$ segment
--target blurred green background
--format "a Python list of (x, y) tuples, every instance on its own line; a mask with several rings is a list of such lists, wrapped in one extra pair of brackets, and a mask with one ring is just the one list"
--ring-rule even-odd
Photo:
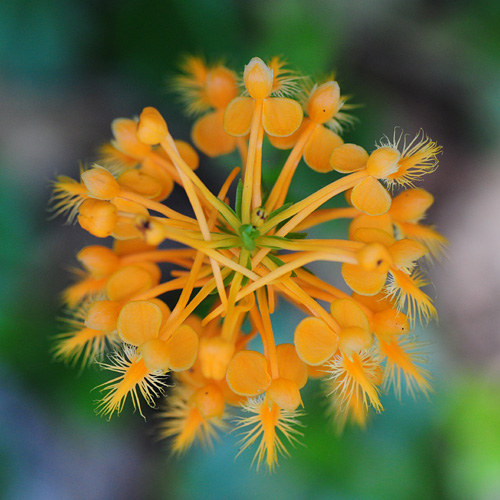
[[(376, 1), (278, 0), (256, 1), (202, 0), (8, 0), (0, 3), (0, 498), (8, 500), (251, 499), (255, 498), (352, 500), (419, 499), (495, 500), (500, 498), (500, 272), (498, 220), (500, 216), (500, 92), (500, 3), (495, 0), (386, 0)], [(50, 360), (51, 337), (57, 333), (58, 294), (69, 283), (68, 267), (75, 265), (74, 252), (94, 240), (77, 227), (63, 225), (62, 219), (49, 221), (46, 209), (50, 195), (50, 181), (56, 174), (77, 175), (78, 161), (93, 159), (96, 147), (110, 137), (109, 126), (113, 118), (137, 115), (146, 104), (159, 107), (176, 137), (188, 139), (190, 126), (164, 83), (186, 52), (225, 58), (229, 65), (241, 69), (252, 56), (284, 55), (293, 67), (317, 77), (334, 70), (342, 89), (364, 105), (354, 112), (360, 121), (344, 138), (370, 149), (383, 134), (391, 135), (395, 125), (414, 135), (421, 127), (444, 148), (440, 169), (422, 185), (437, 197), (429, 217), (450, 240), (449, 256), (430, 270), (440, 317), (440, 326), (432, 325), (422, 334), (434, 343), (429, 367), (435, 377), (436, 393), (428, 400), (404, 396), (401, 404), (388, 396), (383, 401), (386, 412), (373, 418), (367, 430), (349, 429), (339, 438), (323, 415), (323, 402), (313, 383), (307, 394), (304, 445), (296, 448), (273, 476), (250, 469), (251, 451), (234, 460), (236, 435), (227, 436), (210, 454), (195, 448), (179, 461), (169, 458), (167, 448), (155, 442), (152, 423), (128, 412), (109, 422), (94, 416), (91, 389), (107, 378), (95, 368), (81, 373)], [(219, 185), (218, 175), (238, 160), (229, 157), (217, 162), (202, 159), (201, 176)], [(293, 316), (282, 312), (275, 327), (284, 332), (293, 330)], [(325, 179), (302, 168), (302, 177), (319, 184)]]

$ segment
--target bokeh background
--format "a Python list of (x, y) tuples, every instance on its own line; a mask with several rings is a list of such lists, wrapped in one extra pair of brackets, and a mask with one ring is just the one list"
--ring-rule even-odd
[[(13, 500), (253, 499), (404, 500), (496, 500), (500, 498), (500, 229), (500, 3), (496, 0), (354, 0), (348, 1), (306, 0), (183, 0), (6, 0), (0, 4), (0, 499)], [(434, 374), (436, 392), (428, 399), (384, 398), (385, 414), (375, 416), (366, 431), (349, 429), (339, 438), (324, 417), (322, 397), (312, 388), (306, 395), (305, 442), (271, 475), (250, 469), (251, 452), (234, 459), (236, 436), (230, 434), (210, 454), (195, 448), (179, 461), (170, 458), (165, 446), (156, 442), (151, 423), (128, 411), (108, 422), (93, 415), (94, 387), (106, 378), (97, 368), (80, 373), (50, 360), (51, 337), (58, 333), (59, 293), (69, 282), (68, 267), (75, 265), (74, 252), (94, 240), (76, 226), (64, 226), (62, 219), (48, 220), (50, 181), (56, 174), (77, 175), (79, 160), (93, 160), (97, 146), (109, 138), (111, 119), (137, 115), (146, 104), (161, 109), (176, 137), (188, 139), (190, 125), (164, 84), (186, 52), (225, 58), (230, 65), (240, 69), (253, 56), (285, 55), (292, 66), (316, 77), (335, 70), (343, 92), (354, 95), (359, 121), (344, 137), (370, 149), (383, 134), (391, 135), (396, 125), (412, 135), (421, 128), (444, 147), (439, 170), (421, 184), (436, 196), (429, 217), (450, 240), (449, 256), (430, 270), (441, 321), (422, 332), (433, 344), (429, 368)], [(216, 162), (202, 158), (201, 175), (218, 186), (220, 177), (237, 159), (228, 157)], [(293, 330), (289, 314), (280, 314), (275, 327), (286, 335)], [(320, 183), (326, 179), (301, 168), (309, 183)], [(304, 183), (299, 181), (294, 188), (296, 196)]]

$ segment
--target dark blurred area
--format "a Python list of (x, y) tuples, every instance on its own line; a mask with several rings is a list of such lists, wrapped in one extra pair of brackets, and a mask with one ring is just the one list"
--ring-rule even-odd
[[(351, 500), (420, 499), (495, 500), (500, 498), (500, 272), (498, 220), (500, 216), (500, 3), (496, 1), (406, 0), (355, 1), (299, 0), (236, 1), (188, 0), (181, 2), (153, 0), (10, 0), (0, 3), (0, 415), (0, 498), (7, 500), (88, 500), (264, 498)], [(293, 450), (274, 476), (250, 471), (251, 452), (234, 461), (236, 436), (225, 437), (212, 453), (194, 449), (179, 461), (169, 458), (167, 448), (155, 442), (151, 423), (128, 411), (110, 422), (94, 416), (92, 403), (99, 395), (91, 389), (106, 379), (97, 368), (79, 372), (51, 360), (50, 350), (60, 312), (59, 293), (68, 285), (77, 250), (96, 241), (77, 227), (49, 217), (50, 182), (57, 175), (77, 176), (79, 161), (93, 161), (98, 146), (110, 138), (110, 123), (114, 118), (137, 116), (145, 105), (159, 107), (175, 137), (189, 140), (190, 123), (166, 85), (185, 53), (225, 59), (227, 64), (241, 71), (251, 57), (285, 56), (292, 67), (317, 77), (334, 71), (343, 92), (352, 95), (358, 122), (343, 138), (369, 149), (385, 134), (391, 137), (396, 126), (413, 136), (421, 128), (444, 148), (439, 169), (421, 184), (436, 197), (428, 218), (450, 241), (447, 257), (430, 269), (440, 321), (422, 332), (434, 345), (429, 367), (434, 375), (436, 392), (429, 400), (404, 397), (402, 404), (386, 396), (386, 413), (374, 417), (366, 431), (351, 429), (338, 438), (325, 417), (322, 399), (311, 390), (306, 395), (305, 446)], [(219, 186), (219, 175), (233, 166), (236, 158), (228, 157), (215, 161), (203, 157), (199, 172), (209, 185)], [(325, 182), (323, 177), (303, 171), (304, 182)], [(286, 330), (289, 319), (284, 313), (278, 319)], [(300, 193), (300, 176), (294, 191)]]

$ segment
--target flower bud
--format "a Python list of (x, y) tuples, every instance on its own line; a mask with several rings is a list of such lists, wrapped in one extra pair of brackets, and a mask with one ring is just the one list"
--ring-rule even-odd
[(234, 73), (230, 70), (222, 66), (209, 70), (206, 81), (206, 89), (205, 91), (207, 99), (211, 106), (217, 109), (222, 109), (226, 107), (231, 100), (237, 96), (237, 83)]
[(85, 325), (89, 328), (101, 331), (110, 332), (116, 329), (116, 323), (123, 304), (115, 301), (103, 300), (102, 301), (98, 301), (92, 304), (87, 313), (85, 320)]
[(259, 57), (255, 57), (245, 66), (244, 75), (244, 84), (250, 96), (255, 99), (264, 99), (271, 94), (273, 83), (273, 72)]
[(204, 418), (222, 417), (225, 405), (224, 396), (220, 388), (214, 384), (210, 384), (197, 390), (192, 397), (194, 403)]
[(153, 145), (160, 143), (168, 134), (168, 128), (164, 119), (158, 111), (153, 107), (145, 107), (140, 116), (137, 131), (137, 136), (142, 143)]
[(322, 124), (333, 118), (333, 117), (338, 111), (340, 103), (340, 89), (338, 83), (334, 81), (330, 81), (314, 88), (309, 97), (307, 105), (307, 112), (311, 120), (316, 123)]

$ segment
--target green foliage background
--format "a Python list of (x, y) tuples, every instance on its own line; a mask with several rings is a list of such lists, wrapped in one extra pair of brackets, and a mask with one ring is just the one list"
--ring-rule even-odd
[[(344, 92), (354, 95), (359, 123), (344, 138), (369, 148), (397, 124), (413, 135), (420, 127), (445, 147), (440, 169), (425, 185), (438, 199), (431, 219), (440, 219), (440, 229), (453, 240), (445, 225), (457, 193), (470, 178), (471, 167), (476, 177), (490, 175), (480, 159), (499, 151), (496, 142), (500, 128), (499, 66), (500, 62), (500, 5), (497, 1), (405, 0), (364, 1), (292, 0), (246, 1), (187, 0), (180, 2), (161, 0), (12, 0), (0, 3), (0, 457), (0, 499), (176, 499), (265, 498), (351, 500), (500, 499), (500, 395), (497, 365), (482, 351), (460, 350), (448, 315), (425, 333), (434, 341), (430, 370), (434, 373), (436, 392), (429, 400), (385, 399), (386, 413), (374, 417), (366, 431), (351, 429), (338, 438), (323, 414), (323, 402), (314, 383), (305, 396), (306, 407), (304, 447), (298, 447), (273, 476), (249, 469), (252, 454), (247, 452), (234, 461), (236, 436), (230, 435), (209, 454), (196, 449), (177, 462), (151, 435), (152, 412), (148, 423), (128, 412), (108, 423), (93, 415), (92, 402), (98, 395), (90, 390), (106, 379), (97, 368), (81, 373), (51, 361), (51, 338), (59, 331), (54, 318), (59, 314), (58, 294), (68, 283), (67, 267), (75, 265), (74, 252), (93, 240), (76, 227), (63, 227), (60, 219), (48, 221), (46, 208), (50, 194), (49, 181), (57, 174), (77, 175), (78, 160), (92, 160), (97, 146), (110, 137), (109, 124), (114, 117), (138, 114), (144, 105), (155, 105), (163, 112), (174, 135), (187, 140), (190, 126), (164, 83), (186, 52), (224, 59), (239, 69), (254, 55), (264, 58), (279, 54), (304, 73), (319, 77), (334, 70)], [(225, 158), (215, 163), (204, 159), (199, 173), (216, 186), (218, 175), (238, 160)], [(292, 192), (296, 196), (324, 182), (324, 178), (303, 168)], [(286, 312), (279, 316), (275, 327), (290, 338), (293, 321)], [(446, 280), (437, 280), (438, 304), (446, 302)], [(490, 345), (499, 357), (497, 340)]]

